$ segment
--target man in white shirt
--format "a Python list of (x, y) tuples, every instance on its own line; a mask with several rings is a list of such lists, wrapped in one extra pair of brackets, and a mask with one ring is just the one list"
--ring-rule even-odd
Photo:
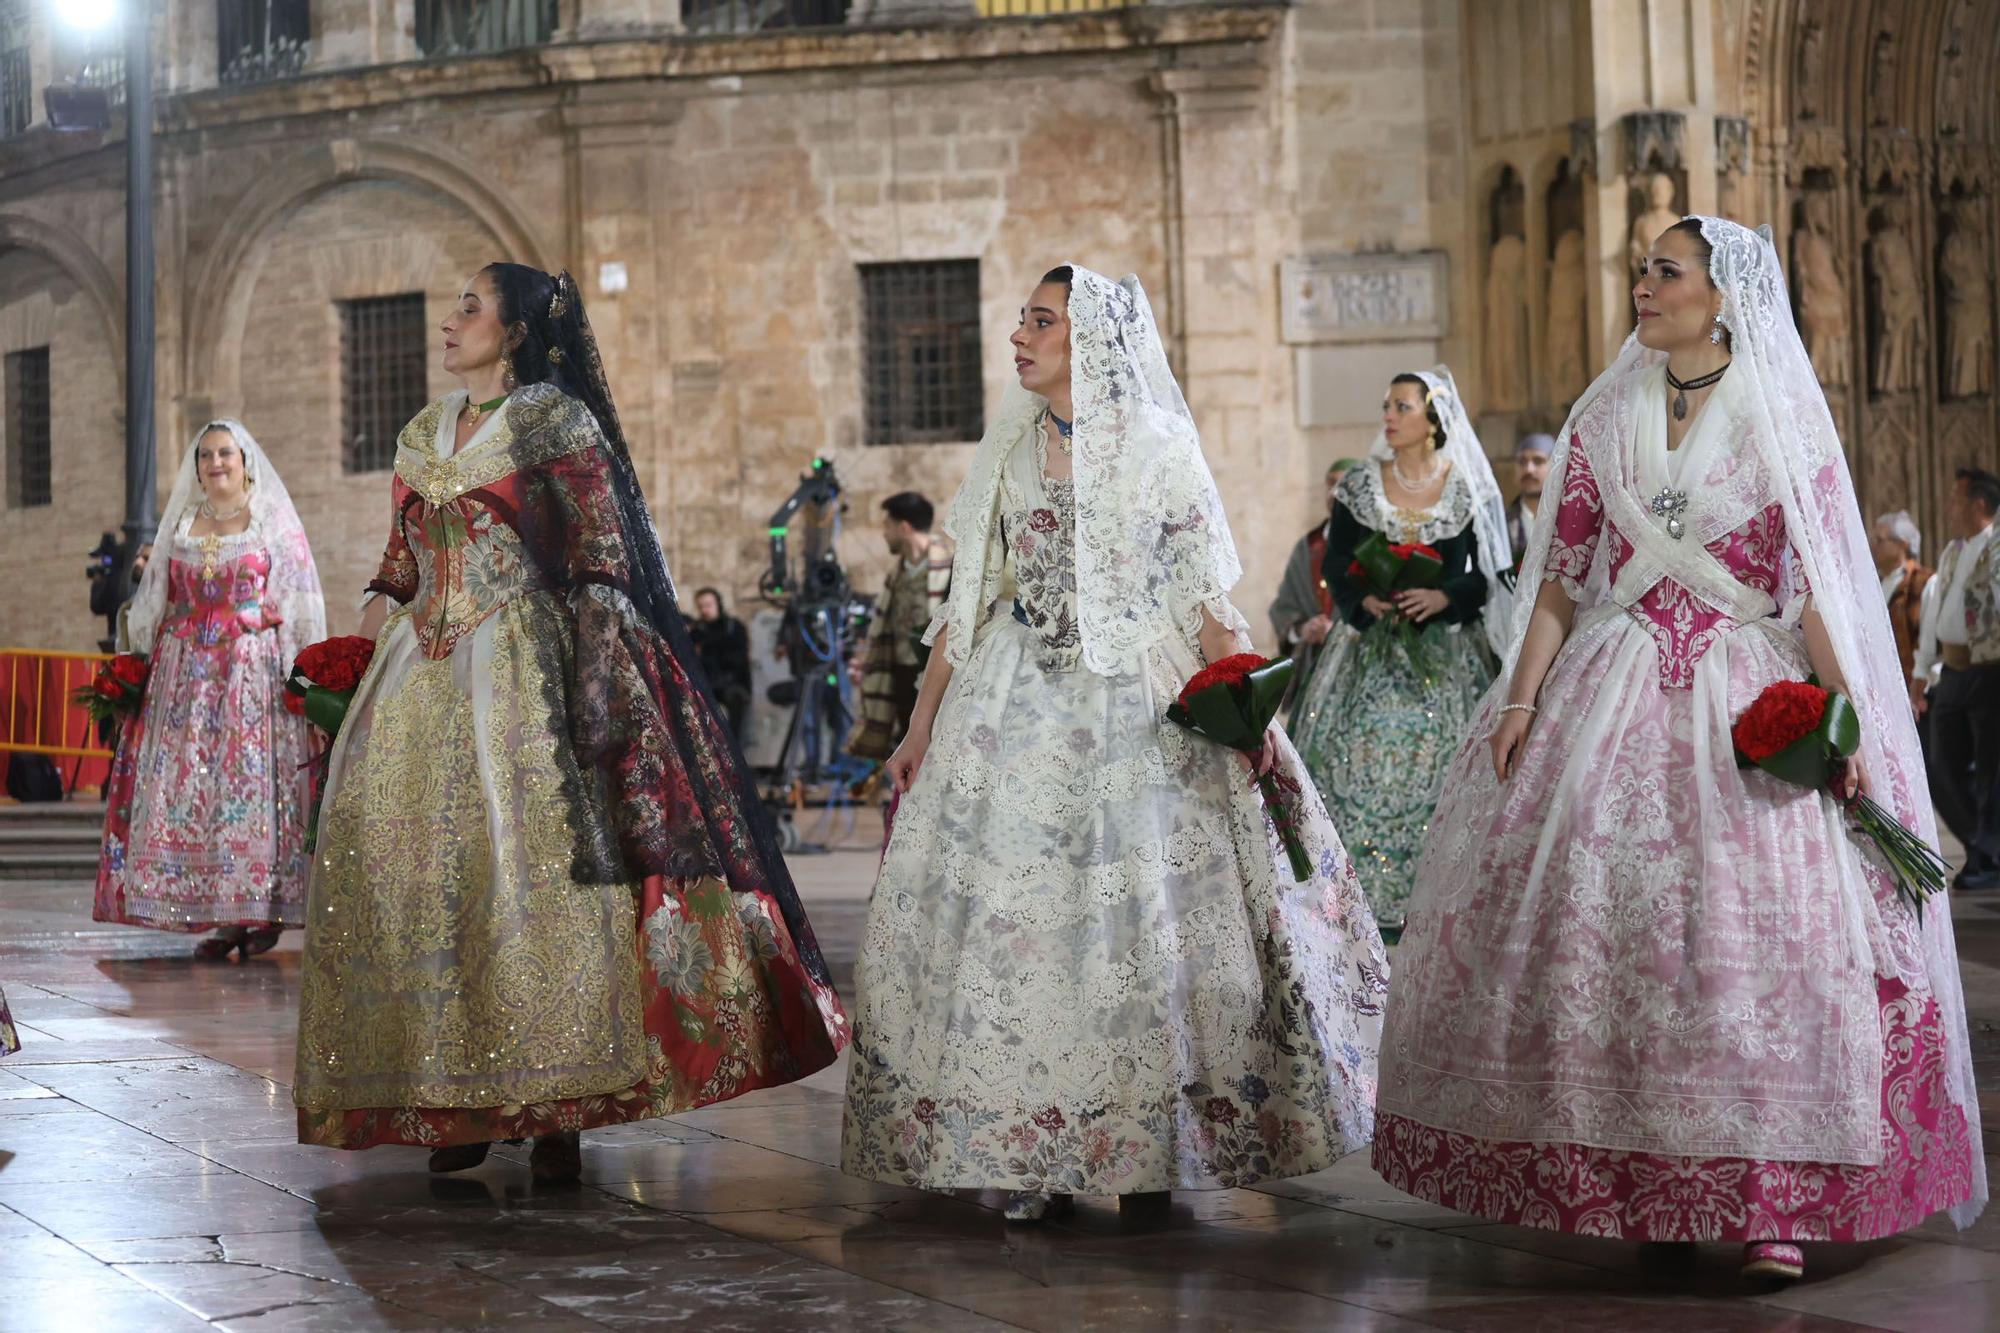
[(2000, 479), (1982, 469), (1961, 469), (1946, 503), (1946, 518), (1957, 538), (1945, 549), (1925, 604), (1911, 679), (1912, 705), (1924, 725), (1931, 791), (1940, 818), (1967, 849), (1967, 862), (1953, 886), (1965, 891), (2000, 888), (2000, 555), (1991, 549), (1994, 518), (2000, 511)]

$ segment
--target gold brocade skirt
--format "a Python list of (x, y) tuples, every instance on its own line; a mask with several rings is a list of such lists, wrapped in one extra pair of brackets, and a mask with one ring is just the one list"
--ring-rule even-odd
[(391, 618), (332, 755), (308, 900), (295, 1098), (305, 1109), (493, 1107), (571, 1098), (630, 1088), (649, 1070), (634, 886), (578, 883), (571, 874), (578, 841), (602, 839), (602, 801), (595, 774), (578, 771), (567, 742), (563, 693), (572, 647), (570, 623), (550, 596), (532, 593), (505, 604), (437, 661), (424, 656), (406, 614)]

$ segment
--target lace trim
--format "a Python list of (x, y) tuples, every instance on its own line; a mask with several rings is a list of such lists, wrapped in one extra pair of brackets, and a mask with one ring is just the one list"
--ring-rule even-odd
[(506, 404), (493, 435), (474, 450), (445, 459), (438, 458), (435, 444), (446, 402), (444, 398), (427, 405), (401, 432), (395, 466), (396, 475), (434, 507), (521, 470), (596, 445), (601, 436), (587, 408), (550, 384), (534, 384), (520, 390)]
[(1427, 509), (1413, 510), (1391, 503), (1382, 482), (1380, 465), (1370, 461), (1348, 469), (1337, 484), (1336, 497), (1362, 525), (1400, 542), (1437, 543), (1460, 535), (1473, 519), (1474, 498), (1469, 484), (1456, 468), (1448, 479), (1437, 503)]

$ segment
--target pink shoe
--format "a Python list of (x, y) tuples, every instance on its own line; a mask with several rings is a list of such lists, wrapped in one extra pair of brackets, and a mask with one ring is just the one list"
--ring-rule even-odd
[(1745, 1278), (1795, 1281), (1803, 1276), (1804, 1264), (1802, 1248), (1792, 1243), (1767, 1242), (1752, 1242), (1745, 1246), (1742, 1274)]

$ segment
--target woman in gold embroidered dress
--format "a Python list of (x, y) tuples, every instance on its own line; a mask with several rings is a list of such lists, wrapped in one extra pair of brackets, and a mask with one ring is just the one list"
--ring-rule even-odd
[(444, 326), (444, 366), (468, 386), (425, 408), (399, 437), (390, 535), (365, 629), (393, 602), (331, 757), (308, 907), (296, 1092), (301, 1141), (354, 1149), (390, 1142), (431, 1146), (433, 1171), (477, 1166), (492, 1140), (533, 1137), (536, 1179), (573, 1180), (580, 1170), (579, 1130), (687, 1109), (804, 1077), (835, 1060), (848, 1028), (774, 840), (688, 639), (573, 281), (521, 265), (492, 264), (472, 278)]

